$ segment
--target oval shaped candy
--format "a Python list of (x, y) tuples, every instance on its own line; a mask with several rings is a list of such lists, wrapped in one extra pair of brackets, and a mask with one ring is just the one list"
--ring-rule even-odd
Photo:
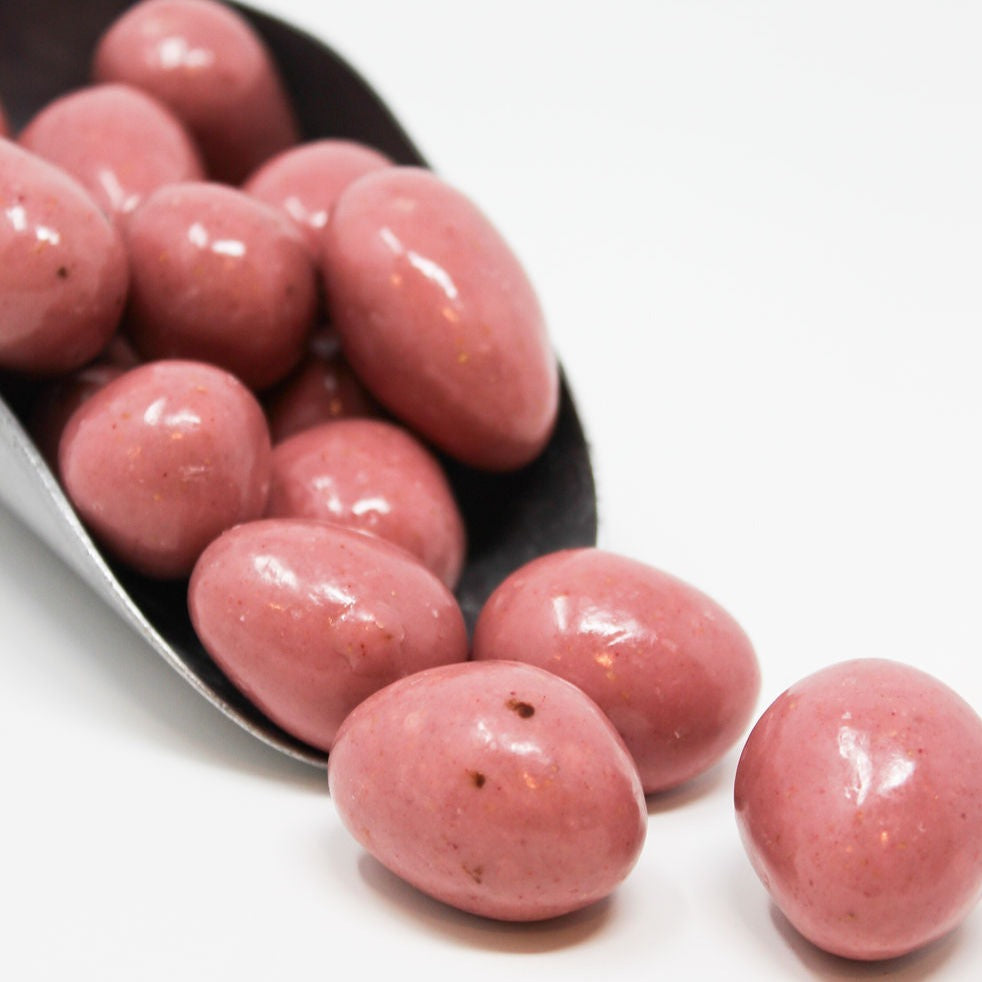
[(71, 372), (94, 358), (113, 335), (121, 319), (127, 295), (129, 275), (124, 245), (114, 227), (80, 184), (61, 169), (9, 141), (0, 139), (0, 277), (0, 367), (39, 376)]
[(737, 769), (734, 797), (739, 829), (751, 863), (778, 907), (803, 935), (824, 950), (849, 958), (870, 960), (896, 957), (924, 945), (953, 929), (975, 904), (982, 890), (982, 719), (951, 688), (916, 668), (883, 659), (860, 659), (830, 666), (790, 686), (762, 715), (747, 741)]
[(292, 147), (269, 160), (244, 183), (242, 190), (285, 211), (297, 224), (307, 239), (312, 255), (319, 257), (321, 249), (321, 238), (336, 200), (343, 189), (355, 179), (365, 174), (392, 165), (391, 160), (375, 149), (354, 141), (339, 139), (322, 139)]
[(143, 0), (121, 14), (98, 41), (92, 71), (97, 82), (123, 82), (141, 88), (169, 106), (191, 132), (206, 161), (209, 177), (236, 185), (265, 160), (298, 141), (298, 126), (276, 67), (262, 39), (241, 15), (227, 5), (209, 0)]
[(127, 332), (144, 358), (177, 358), (207, 361), (229, 370), (252, 388), (260, 389), (279, 381), (301, 360), (308, 331), (312, 328), (317, 302), (316, 272), (299, 232), (284, 214), (236, 189), (208, 181), (165, 185), (147, 197), (125, 224), (132, 273), (131, 296), (126, 321)]
[(595, 548), (564, 550), (538, 558), (508, 576), (490, 596), (475, 625), (473, 652), (474, 659), (513, 659), (528, 662), (558, 674), (583, 689), (607, 713), (635, 758), (646, 794), (675, 786), (709, 768), (735, 743), (748, 724), (761, 686), (759, 668), (751, 643), (737, 622), (714, 601), (688, 584), (636, 560)]
[(610, 894), (629, 873), (640, 853), (646, 834), (647, 811), (633, 761), (602, 711), (576, 687), (536, 667), (512, 662), (471, 662), (425, 671), (390, 685), (361, 704), (343, 723), (329, 758), (330, 793), (342, 822), (363, 847), (391, 871), (436, 899), (469, 912), (503, 920), (526, 921), (557, 916), (586, 906)]
[(295, 435), (274, 447), (272, 479), (267, 514), (271, 517), (303, 517), (320, 519), (383, 538), (407, 550), (451, 589), (455, 586), (463, 564), (465, 548), (464, 523), (448, 482), (436, 458), (411, 434), (399, 426), (382, 420), (352, 419), (326, 423)]
[(220, 533), (236, 523), (260, 517), (266, 505), (270, 477), (271, 447), (264, 415), (253, 394), (229, 373), (210, 365), (180, 361), (158, 361), (133, 368), (93, 393), (70, 418), (60, 440), (59, 468), (67, 494), (85, 522), (113, 554), (139, 572), (158, 578), (176, 578), (188, 575), (202, 549)]
[(106, 84), (86, 87), (56, 99), (37, 113), (17, 138), (21, 145), (65, 170), (77, 178), (108, 215), (124, 214), (132, 211), (147, 194), (167, 183), (204, 179), (204, 170), (197, 149), (184, 127), (166, 106), (139, 89), (124, 84)]
[(502, 471), (517, 468), (534, 460), (549, 439), (557, 414), (558, 374), (538, 300), (516, 256), (490, 222), (468, 198), (425, 169), (392, 166), (361, 177), (341, 192), (324, 234), (323, 264), (330, 315), (352, 367), (373, 394), (405, 423), (448, 454), (474, 467)]
[(189, 608), (197, 636), (234, 684), (257, 706), (286, 731), (320, 749), (330, 750), (341, 721), (357, 704), (384, 685), (424, 668), (467, 659), (467, 639), (462, 614), (452, 595), (441, 582), (406, 552), (382, 540), (318, 521), (302, 519), (269, 519), (246, 523), (226, 532), (205, 550), (195, 568), (189, 585)]

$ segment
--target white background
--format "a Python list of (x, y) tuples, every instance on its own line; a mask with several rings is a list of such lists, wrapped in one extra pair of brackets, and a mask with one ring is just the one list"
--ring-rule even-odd
[[(739, 618), (755, 642), (765, 678), (759, 710), (794, 680), (835, 660), (877, 654), (929, 669), (981, 709), (982, 399), (978, 390), (982, 252), (982, 14), (971, 0), (794, 3), (663, 0), (439, 2), (268, 0), (265, 4), (328, 40), (376, 86), (436, 169), (482, 204), (515, 246), (537, 285), (593, 445), (602, 515), (601, 543), (677, 574), (711, 594)], [(882, 966), (861, 966), (826, 956), (799, 939), (774, 910), (743, 857), (730, 798), (738, 748), (704, 779), (651, 803), (649, 837), (637, 868), (609, 903), (556, 923), (511, 927), (459, 914), (412, 892), (363, 855), (337, 823), (322, 774), (265, 748), (192, 693), (21, 527), (0, 511), (0, 775), (0, 976), (11, 979), (300, 980), (379, 977), (383, 971), (441, 980), (977, 978), (982, 970), (982, 908), (954, 935), (918, 955)]]

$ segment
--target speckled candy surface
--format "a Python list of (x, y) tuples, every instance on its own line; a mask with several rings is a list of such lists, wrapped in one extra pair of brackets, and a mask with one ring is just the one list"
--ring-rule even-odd
[(738, 826), (750, 860), (778, 907), (806, 938), (832, 953), (859, 959), (888, 958), (911, 951), (948, 932), (964, 918), (982, 891), (982, 720), (954, 691), (921, 670), (888, 660), (861, 659), (827, 667), (793, 685), (765, 711), (747, 741), (736, 773), (735, 800)]
[(306, 337), (313, 324), (317, 299), (316, 274), (303, 240), (288, 218), (275, 209), (235, 189), (212, 182), (188, 182), (165, 185), (147, 197), (125, 223), (133, 279), (125, 329), (144, 358), (182, 358), (209, 361), (233, 373), (252, 388), (261, 389), (283, 379), (304, 355)]
[(407, 550), (452, 589), (456, 584), (463, 563), (466, 541), (463, 521), (448, 482), (436, 458), (413, 435), (401, 427), (383, 420), (353, 419), (325, 423), (295, 435), (274, 447), (272, 477), (267, 515), (271, 517), (303, 517), (320, 519), (383, 538)]
[(167, 107), (141, 90), (122, 84), (92, 85), (60, 97), (43, 108), (18, 136), (21, 145), (62, 168), (78, 179), (102, 208), (110, 215), (131, 212), (145, 195), (166, 183), (203, 179), (204, 171), (197, 149), (183, 126)]
[(297, 141), (299, 131), (281, 81), (267, 48), (246, 20), (229, 6), (210, 0), (144, 0), (124, 12), (101, 37), (94, 56), (93, 77), (99, 82), (124, 82), (145, 90), (169, 106), (191, 131), (204, 156), (210, 177), (236, 185), (264, 161)]
[(337, 812), (352, 835), (385, 866), (427, 894), (469, 912), (505, 920), (537, 920), (577, 910), (610, 894), (632, 869), (646, 836), (647, 814), (638, 777), (629, 754), (601, 710), (576, 687), (536, 667), (512, 662), (471, 662), (423, 672), (387, 687), (358, 707), (343, 723), (328, 762), (330, 789)]
[(475, 626), (473, 653), (474, 659), (517, 659), (551, 671), (579, 686), (601, 706), (617, 728), (636, 761), (646, 793), (672, 788), (710, 767), (731, 747), (748, 725), (759, 692), (760, 674), (755, 653), (743, 629), (721, 606), (700, 591), (670, 575), (638, 561), (602, 550), (590, 548), (562, 551), (538, 558), (513, 573), (491, 594)]
[(324, 234), (323, 266), (330, 316), (355, 371), (374, 395), (404, 422), (447, 453), (472, 466), (498, 471), (518, 468), (535, 458), (550, 438), (558, 403), (558, 371), (536, 295), (514, 253), (482, 212), (466, 196), (425, 169), (392, 166), (357, 179), (340, 195)]
[(261, 516), (269, 490), (271, 448), (265, 417), (251, 392), (229, 373), (209, 365), (180, 361), (161, 361), (139, 366), (112, 380), (87, 399), (68, 421), (60, 440), (59, 467), (67, 493), (79, 513), (95, 534), (117, 557), (144, 574), (162, 579), (188, 576), (200, 552), (212, 539), (234, 524)]
[(316, 747), (329, 751), (341, 721), (360, 702), (386, 684), (423, 669), (467, 658), (467, 637), (462, 615), (453, 595), (412, 556), (382, 540), (314, 520), (270, 519), (243, 524), (225, 533), (207, 548), (195, 568), (189, 587), (189, 607), (196, 632), (217, 663), (250, 700), (287, 731)]
[(4, 202), (0, 225), (0, 367), (37, 375), (52, 375), (72, 371), (95, 357), (116, 331), (126, 300), (129, 276), (123, 241), (94, 201), (75, 179), (36, 155), (0, 137), (0, 201)]

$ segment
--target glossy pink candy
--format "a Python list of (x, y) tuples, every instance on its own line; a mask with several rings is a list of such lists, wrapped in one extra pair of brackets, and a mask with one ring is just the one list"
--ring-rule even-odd
[(850, 959), (883, 959), (907, 953), (949, 932), (965, 917), (982, 891), (982, 719), (949, 687), (918, 669), (887, 660), (863, 659), (830, 666), (792, 685), (763, 714), (746, 743), (736, 774), (735, 801), (738, 827), (753, 867), (788, 920), (817, 946)]
[(673, 787), (709, 768), (734, 744), (749, 724), (761, 682), (756, 656), (744, 631), (723, 608), (692, 586), (636, 560), (594, 548), (561, 551), (535, 559), (509, 576), (493, 593), (481, 612), (474, 631), (474, 659), (515, 659), (540, 666), (576, 684), (601, 706), (615, 725), (635, 759), (646, 794)]
[(369, 172), (390, 166), (392, 162), (385, 156), (372, 148), (353, 141), (338, 139), (324, 139), (294, 146), (269, 160), (245, 182), (242, 190), (285, 211), (297, 224), (307, 239), (312, 255), (319, 258), (321, 250), (321, 238), (336, 200), (343, 189), (355, 179)]
[(140, 572), (159, 579), (188, 576), (201, 550), (227, 527), (262, 515), (268, 494), (271, 448), (264, 414), (251, 392), (229, 373), (210, 365), (179, 361), (159, 361), (136, 367), (106, 384), (74, 412), (61, 437), (59, 457), (60, 470), (67, 493), (84, 521), (113, 554)]
[(38, 375), (53, 375), (76, 370), (96, 356), (117, 329), (126, 301), (129, 277), (124, 246), (117, 232), (82, 186), (64, 171), (11, 142), (0, 138), (0, 290), (0, 368)]
[(144, 0), (124, 12), (101, 37), (94, 56), (93, 77), (99, 82), (123, 82), (141, 88), (169, 106), (190, 130), (202, 152), (211, 178), (236, 185), (268, 158), (297, 142), (298, 128), (277, 69), (262, 39), (242, 16), (227, 5), (209, 0)]
[(576, 687), (536, 667), (512, 662), (470, 662), (422, 672), (387, 687), (358, 706), (342, 725), (328, 761), (330, 789), (337, 812), (352, 835), (383, 865), (425, 893), (465, 911), (502, 920), (529, 921), (557, 916), (586, 906), (610, 894), (631, 871), (644, 842), (648, 817), (636, 770), (624, 745), (600, 709)]
[(77, 178), (108, 215), (129, 213), (150, 192), (167, 183), (203, 179), (204, 171), (198, 151), (184, 127), (165, 105), (138, 89), (121, 83), (85, 87), (52, 101), (34, 117), (18, 138), (21, 145), (59, 166)]
[(556, 418), (558, 394), (557, 367), (536, 296), (512, 249), (472, 201), (430, 172), (418, 168), (389, 167), (359, 178), (340, 194), (324, 235), (323, 264), (331, 321), (339, 333), (346, 356), (369, 390), (405, 423), (447, 453), (475, 467), (501, 471), (517, 468), (535, 459), (548, 440)]
[(326, 423), (295, 435), (273, 448), (273, 470), (267, 515), (271, 517), (303, 517), (320, 519), (383, 538), (407, 550), (452, 589), (456, 584), (464, 560), (465, 534), (463, 521), (447, 479), (435, 457), (404, 428), (382, 420), (350, 419)]
[(330, 750), (341, 721), (355, 706), (382, 686), (424, 668), (467, 659), (467, 634), (459, 607), (444, 585), (406, 552), (382, 540), (311, 519), (270, 519), (242, 524), (224, 534), (207, 548), (195, 568), (189, 588), (189, 607), (196, 632), (217, 663), (251, 701), (288, 732), (322, 750)]
[(125, 224), (133, 280), (125, 329), (144, 358), (181, 358), (208, 361), (229, 370), (251, 387), (259, 390), (282, 379), (300, 361), (316, 310), (317, 291), (315, 270), (299, 232), (285, 215), (238, 190), (217, 183), (193, 182), (166, 185), (148, 196)]

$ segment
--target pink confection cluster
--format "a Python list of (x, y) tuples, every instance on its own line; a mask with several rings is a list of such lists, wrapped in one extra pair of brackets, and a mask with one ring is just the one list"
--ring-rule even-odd
[[(724, 608), (692, 585), (636, 559), (589, 547), (538, 556), (503, 579), (486, 602), (470, 638), (454, 592), (467, 559), (467, 530), (443, 462), (494, 474), (518, 470), (538, 459), (556, 426), (560, 375), (536, 292), (508, 243), (472, 200), (426, 168), (397, 165), (375, 148), (339, 138), (305, 142), (274, 61), (247, 20), (214, 0), (141, 0), (107, 29), (93, 54), (91, 84), (56, 98), (14, 135), (0, 107), (0, 197), (8, 203), (0, 232), (0, 368), (33, 384), (32, 434), (79, 516), (106, 553), (148, 579), (185, 581), (192, 625), (204, 648), (246, 698), (287, 733), (326, 754), (332, 803), (354, 838), (390, 870), (443, 902), (485, 917), (522, 921), (563, 915), (607, 896), (631, 873), (646, 840), (646, 796), (675, 788), (718, 764), (750, 729), (762, 686), (758, 660), (748, 635)], [(913, 951), (963, 920), (982, 890), (982, 720), (938, 680), (895, 662), (870, 659), (835, 665), (793, 685), (760, 716), (744, 746), (735, 777), (736, 821), (751, 863), (781, 911), (814, 944), (847, 957), (873, 960)]]

